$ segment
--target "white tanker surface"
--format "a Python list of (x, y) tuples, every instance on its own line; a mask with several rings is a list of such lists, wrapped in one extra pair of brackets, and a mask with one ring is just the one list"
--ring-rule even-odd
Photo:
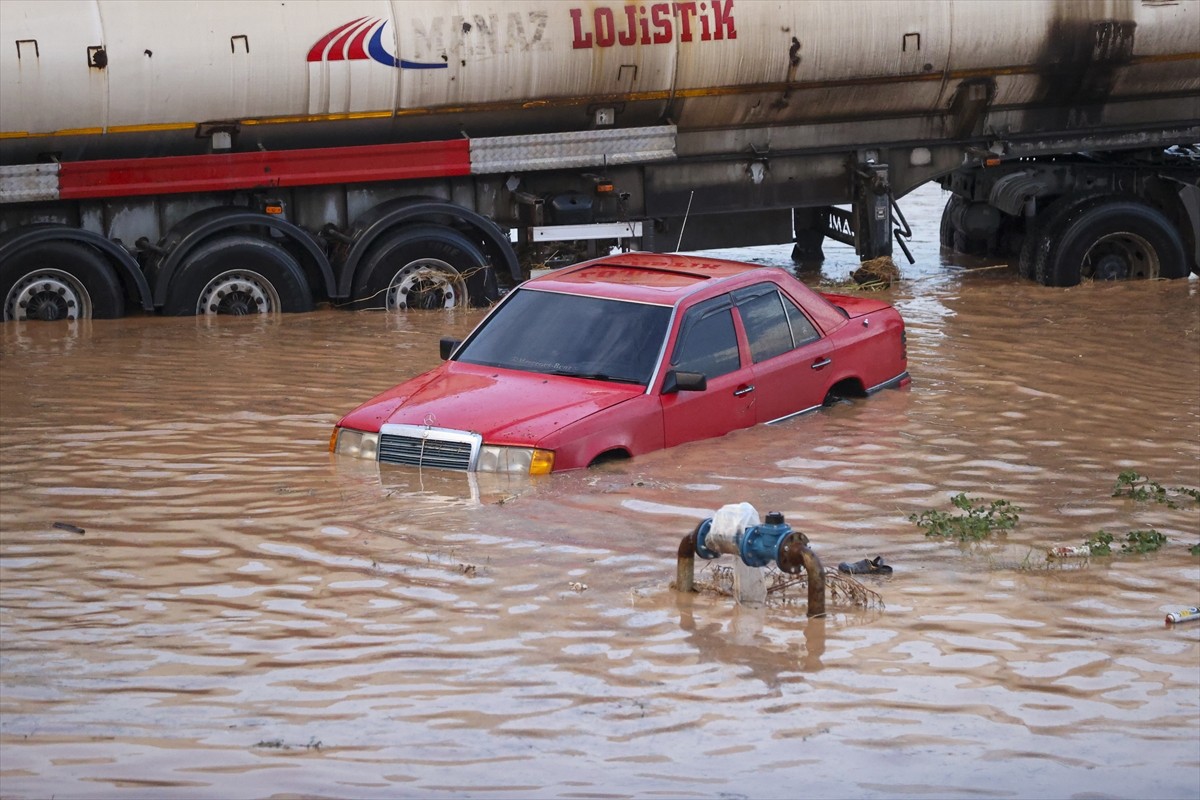
[(534, 263), (575, 259), (612, 246), (662, 251), (794, 242), (797, 264), (820, 262), (825, 237), (849, 243), (863, 259), (889, 255), (908, 229), (894, 199), (933, 179), (954, 192), (942, 222), (941, 242), (957, 250), (1009, 257), (1023, 275), (1049, 285), (1071, 285), (1085, 279), (1182, 278), (1200, 262), (1200, 158), (1189, 147), (1200, 140), (1200, 0), (878, 0), (603, 2), (312, 0), (241, 2), (130, 0), (2, 0), (0, 15), (0, 317), (12, 320), (119, 316), (133, 309), (170, 314), (236, 314), (307, 310), (320, 303), (404, 310), (490, 303)]
[[(244, 143), (271, 148), (531, 133), (592, 127), (597, 105), (612, 106), (617, 127), (674, 123), (681, 131), (895, 119), (891, 139), (958, 136), (965, 122), (950, 109), (961, 82), (991, 78), (988, 127), (1013, 132), (1175, 122), (1200, 119), (1199, 4), (1112, 0), (789, 2), (742, 0), (659, 3), (487, 2), (155, 2), (151, 0), (5, 0), (0, 28), (0, 158), (12, 164), (49, 150), (84, 158), (207, 151), (198, 126), (235, 123)], [(862, 144), (807, 130), (790, 138), (789, 144)]]

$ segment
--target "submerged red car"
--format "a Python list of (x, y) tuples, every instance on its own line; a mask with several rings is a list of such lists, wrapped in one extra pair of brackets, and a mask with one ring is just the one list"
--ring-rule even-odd
[(462, 343), (442, 339), (443, 365), (388, 390), (341, 418), (329, 444), (333, 452), (391, 463), (448, 469), (543, 474), (636, 455), (762, 423), (776, 422), (843, 398), (908, 384), (904, 321), (890, 305), (872, 298), (816, 293), (783, 270), (703, 257), (635, 253), (615, 255), (568, 267), (525, 282), (506, 296)]

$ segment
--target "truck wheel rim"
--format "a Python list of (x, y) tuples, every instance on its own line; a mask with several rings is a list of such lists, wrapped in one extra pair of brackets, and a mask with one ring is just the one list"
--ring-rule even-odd
[(1095, 280), (1153, 279), (1160, 277), (1160, 262), (1157, 252), (1146, 239), (1128, 232), (1108, 234), (1097, 240), (1082, 258), (1081, 276)]
[(243, 270), (226, 271), (213, 278), (205, 287), (198, 299), (196, 310), (197, 315), (242, 315), (269, 314), (278, 310), (280, 306), (279, 297), (272, 283), (259, 273)]
[(68, 273), (52, 268), (27, 274), (16, 282), (5, 300), (4, 313), (5, 320), (24, 320), (33, 319), (46, 321), (88, 319), (92, 314), (92, 305), (90, 296), (80, 281)]
[(465, 297), (465, 290), (460, 273), (448, 263), (434, 259), (422, 259), (410, 263), (397, 272), (389, 284), (387, 298), (387, 309), (427, 309), (450, 308), (458, 306)]

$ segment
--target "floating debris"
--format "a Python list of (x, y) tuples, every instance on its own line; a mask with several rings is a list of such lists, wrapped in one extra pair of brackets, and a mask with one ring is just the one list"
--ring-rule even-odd
[(873, 559), (863, 559), (857, 562), (849, 563), (843, 562), (838, 565), (838, 571), (843, 573), (858, 574), (892, 574), (893, 570), (891, 566), (886, 564), (882, 556), (877, 556)]
[(1200, 620), (1200, 608), (1196, 607), (1187, 607), (1175, 612), (1167, 613), (1165, 622), (1174, 624), (1175, 623), (1187, 622)]
[(1085, 544), (1077, 546), (1061, 546), (1053, 547), (1047, 550), (1047, 560), (1062, 558), (1085, 558), (1090, 557), (1092, 553), (1090, 545)]
[(53, 528), (81, 535), (85, 534), (85, 529), (69, 523), (55, 521), (52, 525)]

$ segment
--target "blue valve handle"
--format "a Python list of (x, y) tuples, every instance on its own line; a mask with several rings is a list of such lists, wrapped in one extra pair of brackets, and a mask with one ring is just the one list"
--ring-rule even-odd
[[(746, 565), (753, 567), (761, 567), (778, 560), (781, 543), (785, 537), (792, 533), (792, 529), (778, 512), (772, 512), (767, 515), (767, 522), (746, 529), (738, 534), (734, 543), (737, 549), (736, 553)], [(728, 550), (711, 548), (705, 543), (714, 521), (710, 518), (701, 523), (697, 531), (696, 540), (696, 554), (704, 559), (715, 559)]]

